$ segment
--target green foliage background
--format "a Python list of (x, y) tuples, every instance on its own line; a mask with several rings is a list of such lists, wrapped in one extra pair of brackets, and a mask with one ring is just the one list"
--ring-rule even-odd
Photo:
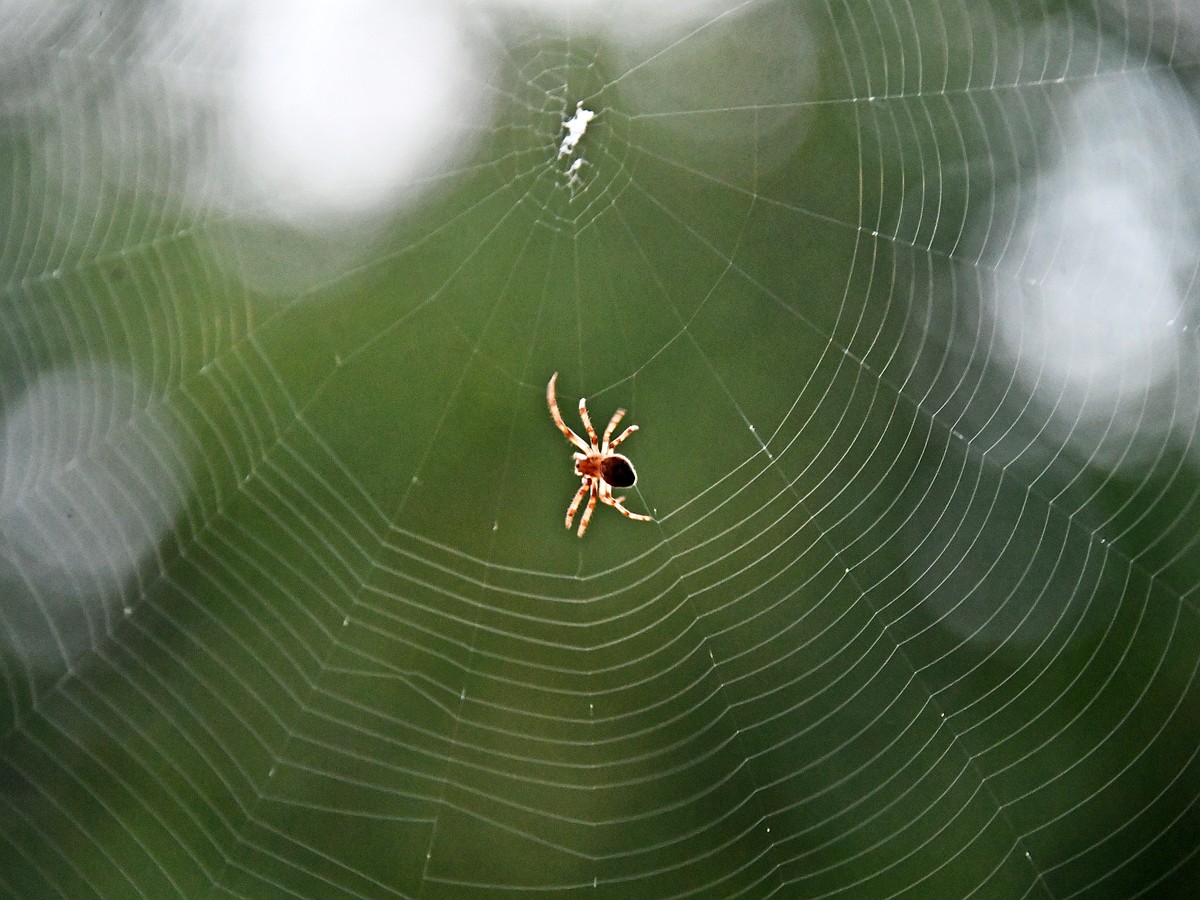
[[(1119, 478), (1064, 451), (997, 456), (995, 434), (1034, 439), (1045, 430), (1019, 386), (1006, 382), (985, 324), (964, 353), (955, 330), (995, 278), (986, 237), (1014, 225), (995, 197), (1047, 168), (1052, 127), (1078, 89), (1155, 70), (1186, 81), (1196, 65), (1161, 28), (1146, 39), (1101, 5), (872, 2), (753, 3), (647, 48), (627, 49), (584, 31), (499, 31), (498, 104), (472, 159), (348, 259), (280, 294), (259, 291), (239, 274), (246, 259), (277, 243), (285, 260), (306, 238), (183, 207), (141, 186), (172, 185), (169, 170), (104, 168), (78, 177), (95, 191), (55, 190), (66, 163), (37, 149), (59, 126), (51, 115), (8, 107), (3, 130), (3, 403), (10, 410), (43, 372), (118, 362), (149, 388), (105, 429), (109, 449), (163, 419), (179, 430), (182, 509), (165, 541), (95, 611), (55, 605), (8, 551), (0, 720), (0, 890), (13, 897), (682, 895), (1181, 896), (1197, 882), (1198, 819), (1195, 469), (1182, 446)], [(657, 519), (641, 526), (600, 508), (584, 541), (564, 531), (561, 518), (578, 481), (545, 409), (545, 381), (556, 370), (565, 412), (584, 394), (599, 421), (620, 405), (642, 429), (625, 445), (641, 476), (628, 505)], [(587, 133), (588, 186), (572, 199), (554, 155), (562, 121), (580, 96), (601, 113)], [(807, 93), (777, 95), (754, 80), (787, 53), (756, 60), (765, 35), (790, 37), (813, 65)], [(52, 88), (87, 124), (92, 77), (122, 58), (111, 41)], [(704, 109), (641, 110), (630, 98), (698, 83), (711, 93)], [(48, 659), (31, 649), (83, 620), (87, 637)]]

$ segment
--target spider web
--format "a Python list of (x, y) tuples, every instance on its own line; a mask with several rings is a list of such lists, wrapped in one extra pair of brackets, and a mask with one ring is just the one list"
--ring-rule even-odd
[[(766, 2), (627, 5), (479, 4), (428, 8), (362, 1), (354, 41), (410, 40), (386, 65), (407, 65), (415, 46), (470, 46), (470, 63), (446, 68), (419, 93), (446, 88), (419, 121), (389, 118), (405, 79), (371, 88), (365, 109), (309, 94), (338, 73), (303, 82), (304, 109), (345, 116), (247, 166), (225, 98), (237, 90), (243, 28), (292, 16), (287, 5), (15, 5), (0, 33), (3, 462), (0, 490), (0, 888), (7, 896), (446, 896), (586, 893), (590, 896), (1185, 896), (1198, 885), (1200, 586), (1196, 308), (1196, 14), (1171, 3)], [(620, 405), (641, 429), (623, 446), (641, 476), (626, 503), (656, 520), (638, 524), (600, 506), (583, 541), (561, 525), (578, 480), (543, 398), (552, 371), (569, 424), (581, 394), (600, 423)], [(336, 140), (368, 121), (416, 161), (365, 151), (339, 171)], [(568, 154), (558, 149), (577, 109), (595, 112)]]

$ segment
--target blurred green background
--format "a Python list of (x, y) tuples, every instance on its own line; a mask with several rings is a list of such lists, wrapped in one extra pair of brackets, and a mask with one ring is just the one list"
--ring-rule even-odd
[[(1097, 3), (769, 2), (693, 5), (673, 24), (634, 5), (546, 12), (480, 3), (453, 9), (489, 64), (476, 86), (488, 100), (459, 158), (370, 221), (311, 228), (232, 208), (209, 156), (225, 134), (219, 99), (232, 78), (236, 19), (159, 4), (56, 8), (7, 27), (0, 179), (4, 442), (0, 632), (0, 891), (11, 897), (402, 896), (1189, 896), (1200, 872), (1195, 386), (1191, 335), (1174, 344), (1177, 373), (1138, 393), (1139, 360), (1119, 358), (1120, 397), (1089, 432), (1090, 407), (1045, 374), (1062, 349), (1022, 332), (1014, 355), (993, 309), (1009, 284), (1034, 284), (1037, 239), (1058, 266), (1081, 223), (1068, 216), (1023, 245), (1021, 227), (1041, 206), (1090, 90), (1120, 133), (1128, 93), (1154, 78), (1191, 97), (1197, 22), (1178, 8)], [(568, 424), (582, 395), (600, 424), (620, 405), (641, 429), (623, 446), (640, 473), (627, 505), (656, 519), (637, 524), (601, 506), (582, 541), (562, 527), (578, 479), (544, 401), (553, 371)], [(1180, 225), (1171, 251), (1180, 331), (1195, 320), (1194, 246)], [(556, 153), (577, 101), (597, 112), (573, 157)], [(1169, 148), (1186, 165), (1197, 148)]]

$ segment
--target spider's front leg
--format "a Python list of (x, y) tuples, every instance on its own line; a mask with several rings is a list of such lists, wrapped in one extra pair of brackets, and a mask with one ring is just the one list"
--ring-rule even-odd
[[(606, 428), (603, 435), (601, 447), (601, 452), (607, 452), (610, 448), (610, 439), (616, 427), (626, 413), (626, 409), (618, 408), (613, 415)], [(625, 436), (623, 435), (618, 442)]]
[(579, 413), (585, 427), (593, 449), (599, 449), (599, 442), (588, 413), (586, 406), (586, 398), (581, 398), (579, 404)]
[(607, 446), (609, 451), (613, 450), (624, 441), (632, 434), (638, 430), (638, 426), (635, 424), (629, 426), (614, 440)]
[(577, 435), (568, 427), (562, 417), (557, 404), (555, 387), (558, 372), (554, 372), (547, 385), (547, 402), (553, 421), (567, 440), (584, 452), (590, 452), (591, 448)]

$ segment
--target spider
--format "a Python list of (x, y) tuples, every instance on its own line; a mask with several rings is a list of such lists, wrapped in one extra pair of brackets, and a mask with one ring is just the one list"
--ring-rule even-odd
[(567, 440), (579, 450), (573, 454), (575, 474), (582, 478), (582, 483), (567, 510), (565, 524), (568, 530), (585, 495), (590, 495), (588, 503), (581, 517), (577, 534), (582, 538), (588, 526), (597, 500), (616, 509), (626, 517), (639, 521), (652, 521), (652, 517), (631, 512), (623, 506), (624, 497), (613, 497), (612, 489), (632, 487), (636, 482), (636, 472), (628, 458), (613, 450), (639, 428), (631, 424), (616, 438), (610, 441), (611, 436), (626, 411), (619, 408), (611, 418), (599, 443), (586, 408), (586, 399), (580, 398), (579, 413), (590, 440), (590, 445), (566, 425), (558, 408), (555, 392), (557, 372), (551, 376), (547, 388), (547, 401), (552, 418)]

